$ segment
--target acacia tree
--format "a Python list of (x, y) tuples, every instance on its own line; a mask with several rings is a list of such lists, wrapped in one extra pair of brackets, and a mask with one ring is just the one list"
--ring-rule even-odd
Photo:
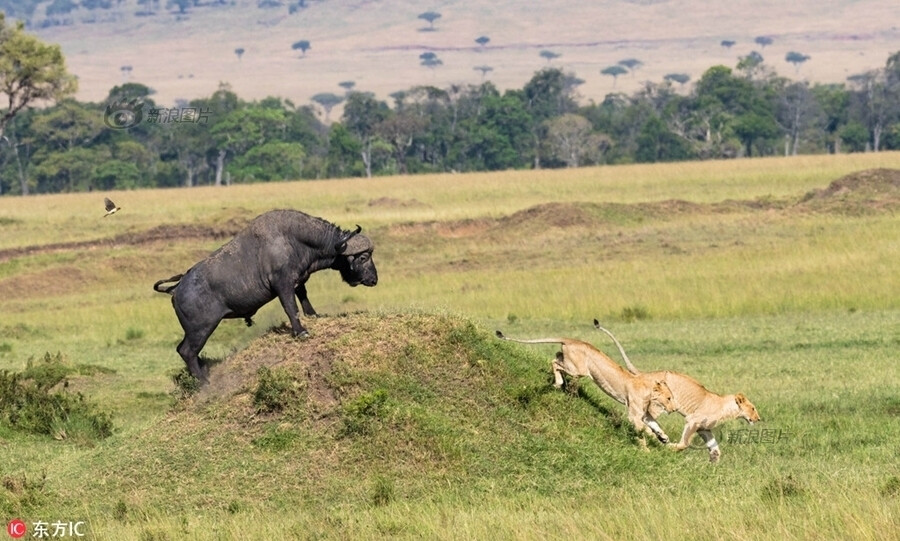
[(754, 39), (754, 42), (764, 49), (767, 45), (771, 45), (774, 41), (772, 37), (766, 36), (759, 36)]
[(300, 40), (292, 44), (292, 50), (300, 50), (303, 56), (305, 57), (306, 51), (311, 48), (311, 43), (307, 40)]
[(234, 51), (239, 61), (241, 60), (243, 55), (245, 51), (245, 49), (241, 47), (237, 47)]
[(799, 53), (800, 52), (791, 51), (786, 54), (785, 60), (790, 63), (794, 64), (795, 70), (795, 74), (799, 72), (800, 65), (810, 59), (810, 56)]
[(539, 54), (542, 58), (546, 59), (548, 63), (552, 60), (560, 57), (562, 55), (553, 51), (547, 50), (542, 50)]
[(325, 112), (325, 123), (329, 122), (330, 111), (337, 105), (344, 101), (344, 97), (331, 93), (319, 93), (311, 97), (312, 101), (322, 107)]
[(489, 41), (490, 43), (490, 38), (487, 36), (483, 35), (475, 39), (475, 42), (479, 44), (483, 49)]
[(482, 73), (482, 80), (483, 80), (488, 72), (493, 71), (494, 68), (490, 66), (484, 65), (480, 66), (477, 66), (473, 68), (474, 70), (479, 71)]
[(612, 76), (614, 79), (614, 83), (613, 87), (615, 88), (618, 76), (627, 73), (627, 69), (620, 65), (613, 65), (601, 70), (601, 74)]
[(434, 31), (433, 22), (442, 16), (440, 13), (432, 11), (428, 11), (421, 14), (416, 18), (425, 20), (430, 23), (430, 27), (426, 30)]
[(664, 76), (664, 80), (678, 83), (682, 86), (690, 80), (690, 76), (688, 74), (680, 73), (671, 73)]
[(643, 62), (637, 59), (633, 58), (624, 59), (619, 61), (618, 64), (626, 68), (632, 72), (632, 77), (637, 68), (643, 65)]

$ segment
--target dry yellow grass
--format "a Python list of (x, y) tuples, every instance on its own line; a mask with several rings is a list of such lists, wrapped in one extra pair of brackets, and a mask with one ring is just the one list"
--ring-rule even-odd
[[(116, 22), (41, 29), (41, 38), (62, 44), (70, 69), (80, 77), (80, 99), (102, 101), (111, 87), (122, 82), (121, 65), (133, 66), (132, 79), (156, 88), (159, 102), (171, 105), (175, 99), (209, 96), (222, 81), (229, 82), (242, 98), (256, 99), (271, 95), (285, 97), (304, 105), (316, 92), (342, 92), (337, 83), (348, 80), (386, 100), (391, 92), (421, 85), (479, 84), (482, 75), (472, 68), (487, 64), (495, 69), (488, 76), (500, 88), (520, 88), (547, 63), (538, 53), (545, 48), (563, 55), (549, 65), (575, 71), (586, 83), (579, 88), (584, 100), (600, 101), (610, 91), (634, 92), (645, 80), (660, 81), (666, 73), (683, 72), (695, 79), (716, 63), (734, 66), (738, 57), (760, 49), (753, 41), (757, 35), (773, 36), (775, 42), (761, 51), (767, 63), (785, 77), (825, 82), (843, 82), (847, 76), (883, 66), (888, 55), (900, 48), (900, 33), (894, 25), (900, 17), (900, 6), (893, 0), (799, 0), (794, 2), (738, 0), (713, 4), (696, 0), (606, 0), (588, 3), (558, 0), (535, 4), (510, 1), (448, 1), (435, 6), (407, 0), (388, 2), (309, 2), (310, 8), (288, 17), (287, 8), (259, 10), (256, 0), (236, 0), (231, 7), (214, 10), (197, 9), (184, 21), (167, 12), (151, 18), (134, 16), (135, 0), (126, 0), (118, 10), (122, 17)], [(644, 62), (635, 75), (620, 76), (616, 85), (599, 71), (629, 57)], [(427, 49), (436, 51), (444, 64), (431, 72), (419, 64), (418, 55)], [(433, 33), (420, 31), (428, 24), (416, 16), (426, 10), (441, 12)], [(798, 71), (783, 59), (792, 50), (812, 56)], [(313, 46), (303, 59), (290, 45), (304, 38)], [(474, 40), (484, 34), (492, 39), (482, 52)], [(724, 38), (738, 41), (730, 50), (719, 45)], [(240, 62), (233, 51), (239, 46), (247, 50)]]

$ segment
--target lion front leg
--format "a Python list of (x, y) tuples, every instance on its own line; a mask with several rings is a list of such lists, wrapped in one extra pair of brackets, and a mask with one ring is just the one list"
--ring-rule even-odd
[(719, 448), (718, 443), (710, 430), (704, 429), (697, 431), (704, 441), (709, 451), (709, 461), (713, 463), (717, 463), (721, 455), (721, 452)]
[(670, 440), (666, 433), (664, 432), (655, 419), (652, 418), (649, 414), (645, 414), (643, 420), (644, 424), (648, 427), (661, 443), (668, 444)]

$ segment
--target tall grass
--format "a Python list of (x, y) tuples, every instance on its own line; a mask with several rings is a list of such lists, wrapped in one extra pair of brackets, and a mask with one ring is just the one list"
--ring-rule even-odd
[[(104, 220), (96, 193), (0, 199), (0, 250), (60, 241), (96, 240), (172, 223), (225, 224), (276, 207), (299, 207), (348, 227), (359, 222), (376, 242), (379, 286), (349, 290), (335, 273), (317, 273), (308, 284), (313, 304), (326, 318), (308, 322), (313, 333), (342, 321), (333, 315), (360, 310), (380, 317), (354, 316), (361, 327), (330, 342), (320, 351), (340, 351), (332, 384), (344, 387), (343, 403), (319, 425), (271, 405), (309, 392), (278, 371), (262, 407), (252, 404), (253, 382), (243, 383), (245, 398), (194, 408), (191, 401), (175, 404), (170, 373), (184, 365), (174, 349), (182, 335), (168, 296), (151, 291), (153, 281), (181, 272), (224, 240), (188, 238), (133, 245), (80, 246), (0, 260), (0, 370), (21, 370), (48, 352), (107, 371), (69, 376), (69, 385), (112, 413), (113, 436), (89, 446), (57, 441), (0, 427), (0, 514), (39, 520), (88, 520), (95, 539), (396, 538), (687, 538), (697, 533), (716, 538), (890, 538), (900, 526), (895, 463), (900, 405), (890, 384), (900, 380), (895, 360), (900, 319), (896, 215), (885, 211), (856, 216), (824, 212), (739, 209), (727, 213), (637, 214), (557, 227), (541, 224), (510, 227), (497, 218), (547, 202), (649, 202), (672, 198), (703, 202), (762, 197), (793, 198), (858, 168), (899, 165), (898, 153), (547, 171), (274, 184), (110, 194), (124, 211)], [(722, 443), (723, 463), (710, 467), (702, 449), (675, 454), (654, 446), (641, 452), (623, 423), (619, 404), (550, 389), (546, 363), (555, 346), (509, 347), (489, 336), (496, 326), (514, 336), (557, 335), (578, 337), (615, 352), (589, 323), (596, 316), (615, 332), (639, 368), (686, 371), (718, 393), (745, 392), (759, 408), (767, 427), (788, 435), (776, 444)], [(204, 350), (208, 357), (234, 362), (236, 353), (286, 318), (276, 302), (257, 313), (254, 327), (223, 321)], [(414, 323), (416, 312), (463, 315), (458, 329)], [(469, 227), (447, 231), (422, 221), (474, 219)], [(680, 434), (681, 418), (667, 415), (661, 422), (671, 437)], [(369, 204), (384, 197), (421, 205)], [(293, 347), (273, 341), (272, 357)], [(392, 327), (383, 322), (405, 318), (414, 322)], [(733, 421), (724, 431), (747, 429)]]

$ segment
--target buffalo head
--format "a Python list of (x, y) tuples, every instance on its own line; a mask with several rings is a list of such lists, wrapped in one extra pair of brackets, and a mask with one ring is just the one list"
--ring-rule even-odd
[(339, 253), (332, 268), (339, 271), (344, 282), (354, 287), (360, 284), (371, 287), (376, 285), (378, 279), (377, 272), (372, 255), (375, 246), (368, 237), (360, 234), (361, 229), (358, 225), (355, 230), (346, 234), (336, 246)]

